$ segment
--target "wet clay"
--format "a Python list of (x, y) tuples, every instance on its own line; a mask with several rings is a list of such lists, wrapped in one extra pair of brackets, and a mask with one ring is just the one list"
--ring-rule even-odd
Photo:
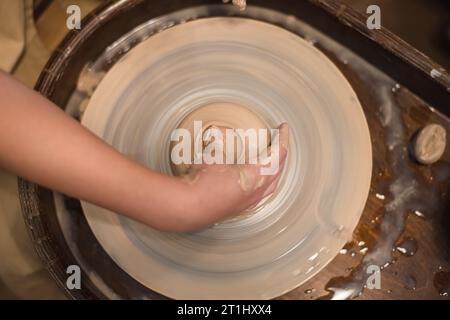
[[(118, 150), (132, 159), (164, 174), (174, 173), (170, 163), (170, 137), (174, 129), (197, 119), (206, 122), (201, 126), (250, 128), (267, 127), (274, 128), (285, 121), (289, 123), (290, 133), (288, 158), (276, 196), (243, 219), (230, 221), (190, 234), (169, 234), (160, 232), (101, 208), (82, 201), (82, 207), (92, 231), (105, 250), (122, 270), (146, 287), (172, 298), (211, 299), (267, 299), (276, 297), (296, 287), (319, 272), (342, 248), (351, 237), (367, 198), (372, 171), (372, 157), (369, 130), (358, 98), (346, 79), (328, 58), (308, 42), (279, 27), (251, 19), (233, 18), (209, 18), (184, 23), (154, 35), (135, 47), (109, 70), (95, 91), (83, 116), (82, 123)], [(262, 118), (236, 125), (232, 122), (244, 120), (242, 106)], [(204, 108), (211, 108), (220, 101), (230, 102), (235, 106), (227, 106), (226, 111), (206, 112)], [(147, 271), (152, 270), (162, 276), (153, 278)], [(246, 176), (240, 181), (247, 188)], [(333, 88), (325, 91), (316, 88)]]
[[(233, 5), (240, 9), (241, 11), (246, 9), (247, 3), (246, 5), (246, 0), (232, 0)], [(224, 3), (228, 3), (231, 1), (229, 0), (223, 0)]]
[(421, 129), (417, 135), (414, 142), (414, 155), (417, 161), (422, 164), (432, 164), (440, 160), (440, 159), (444, 153), (446, 146), (446, 132), (445, 128), (440, 125), (436, 124), (430, 124)]
[[(202, 155), (198, 152), (204, 150), (211, 141), (208, 136), (209, 129), (218, 129), (222, 132), (223, 154), (224, 164), (227, 158), (225, 153), (227, 148), (226, 141), (226, 130), (231, 129), (235, 130), (240, 129), (246, 130), (251, 129), (257, 133), (259, 129), (268, 130), (263, 120), (256, 114), (247, 108), (237, 104), (225, 102), (219, 102), (206, 105), (195, 110), (186, 117), (176, 129), (185, 129), (190, 133), (191, 141), (191, 164), (182, 163), (176, 165), (172, 163), (172, 168), (175, 175), (183, 175), (189, 172), (194, 162), (194, 157), (201, 159)], [(250, 148), (256, 148), (262, 151), (268, 145), (268, 141), (258, 141), (258, 146), (250, 145), (248, 139), (242, 139), (236, 136), (232, 141), (234, 147), (233, 152), (230, 156), (233, 156), (233, 164), (237, 164), (239, 159), (243, 163), (249, 163)], [(201, 131), (195, 132), (195, 121), (202, 123)], [(246, 182), (239, 183), (243, 189), (247, 191)], [(171, 147), (171, 152), (175, 145), (179, 142), (172, 142)], [(197, 144), (199, 150), (194, 150)], [(239, 181), (245, 181), (244, 178)]]

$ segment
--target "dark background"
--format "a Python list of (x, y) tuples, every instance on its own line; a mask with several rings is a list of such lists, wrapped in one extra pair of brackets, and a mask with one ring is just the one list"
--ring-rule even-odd
[(374, 4), (380, 6), (381, 12), (382, 25), (424, 53), (450, 71), (450, 0), (341, 0), (345, 3), (361, 12), (365, 13), (368, 6)]

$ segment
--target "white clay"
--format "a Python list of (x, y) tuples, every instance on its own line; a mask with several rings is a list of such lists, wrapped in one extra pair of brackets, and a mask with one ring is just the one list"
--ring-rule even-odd
[[(263, 299), (274, 298), (296, 287), (320, 271), (345, 246), (358, 222), (368, 194), (372, 171), (371, 141), (367, 124), (357, 96), (342, 73), (323, 53), (303, 39), (279, 27), (253, 19), (235, 18), (205, 18), (175, 26), (152, 36), (134, 48), (109, 70), (93, 94), (82, 120), (84, 125), (121, 152), (142, 164), (166, 174), (172, 174), (170, 162), (170, 133), (191, 114), (201, 107), (225, 101), (248, 108), (262, 120), (263, 125), (273, 128), (286, 121), (290, 128), (289, 152), (285, 170), (276, 195), (269, 202), (258, 204), (246, 218), (225, 222), (191, 234), (168, 234), (157, 231), (86, 202), (82, 202), (87, 221), (102, 247), (124, 271), (145, 286), (174, 299)], [(250, 7), (246, 9), (256, 16), (266, 14), (264, 9)], [(319, 252), (313, 262), (307, 259)], [(246, 177), (242, 177), (243, 187), (247, 186)], [(266, 18), (276, 16), (270, 11)], [(216, 112), (212, 121), (219, 120)]]
[(414, 156), (416, 157), (417, 161), (423, 164), (432, 164), (440, 160), (445, 150), (446, 146), (446, 132), (445, 128), (440, 125), (436, 124), (430, 124), (420, 130), (414, 142)]
[[(240, 9), (241, 11), (246, 9), (247, 3), (246, 5), (246, 0), (232, 0), (233, 5)], [(229, 0), (223, 0), (224, 3), (228, 3), (231, 1)]]
[[(269, 129), (261, 118), (247, 108), (236, 104), (221, 102), (219, 103), (214, 103), (203, 106), (195, 110), (186, 117), (177, 127), (179, 129), (186, 129), (190, 134), (191, 138), (191, 163), (194, 162), (195, 148), (195, 141), (202, 138), (195, 135), (207, 132), (207, 128), (215, 127), (221, 129), (223, 139), (226, 140), (226, 136), (225, 129), (233, 129), (231, 130), (241, 129), (246, 130), (251, 129), (256, 131), (260, 129), (268, 130)], [(249, 163), (248, 154), (249, 147), (253, 147), (261, 150), (267, 147), (268, 141), (259, 141), (259, 146), (250, 146), (247, 138), (244, 142), (238, 139), (234, 139), (234, 164), (236, 164), (239, 158), (245, 163)], [(187, 173), (190, 167), (190, 164), (181, 164), (173, 166), (175, 175), (181, 175)], [(194, 129), (194, 121), (202, 122), (202, 132), (196, 133)], [(224, 153), (226, 150), (226, 144), (224, 141)], [(226, 160), (225, 153), (223, 157), (225, 164)], [(171, 147), (173, 148), (176, 143), (173, 143)]]

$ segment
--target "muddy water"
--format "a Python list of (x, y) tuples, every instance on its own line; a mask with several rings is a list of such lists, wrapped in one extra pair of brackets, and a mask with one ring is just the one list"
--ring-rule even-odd
[[(359, 265), (346, 269), (352, 272), (347, 276), (332, 278), (324, 288), (329, 293), (320, 299), (347, 299), (359, 297), (367, 287), (367, 281), (372, 273), (367, 272), (370, 266), (376, 266), (383, 270), (396, 263), (398, 259), (411, 259), (420, 248), (420, 242), (413, 237), (404, 237), (407, 218), (411, 215), (426, 221), (433, 221), (442, 218), (444, 202), (447, 196), (449, 168), (445, 161), (431, 167), (420, 166), (410, 155), (412, 132), (405, 120), (405, 113), (409, 113), (410, 109), (399, 103), (409, 92), (383, 73), (364, 62), (360, 58), (323, 36), (306, 27), (300, 31), (315, 44), (336, 57), (339, 62), (355, 72), (361, 81), (369, 86), (377, 108), (368, 112), (376, 114), (374, 127), (380, 127), (381, 135), (371, 132), (374, 145), (383, 144), (385, 159), (374, 174), (373, 192), (382, 206), (382, 210), (376, 213), (371, 222), (373, 226), (372, 234), (358, 235), (367, 241), (354, 240), (341, 250), (341, 254), (354, 258), (361, 255), (363, 256)], [(401, 275), (405, 279), (400, 280), (406, 289), (415, 290), (418, 282), (414, 275)], [(440, 273), (435, 277), (434, 285), (437, 291), (442, 292), (446, 282), (444, 274)], [(443, 116), (435, 113), (435, 109), (429, 108), (432, 114), (428, 117), (445, 121)], [(373, 114), (368, 114), (368, 118), (373, 118)], [(389, 288), (385, 293), (393, 293)], [(423, 122), (425, 118), (416, 121)], [(425, 276), (432, 278), (433, 274)]]
[(441, 296), (448, 296), (450, 292), (450, 272), (438, 271), (434, 276), (433, 282), (435, 287)]
[[(370, 277), (373, 273), (369, 271), (371, 266), (377, 266), (381, 270), (387, 268), (396, 262), (393, 252), (398, 251), (402, 256), (411, 257), (420, 249), (420, 245), (414, 237), (402, 238), (405, 228), (408, 215), (412, 213), (421, 218), (429, 218), (440, 205), (440, 200), (437, 196), (437, 184), (425, 182), (424, 177), (413, 168), (415, 165), (409, 155), (409, 141), (403, 120), (401, 108), (397, 105), (395, 97), (397, 90), (393, 90), (388, 86), (381, 85), (378, 90), (379, 115), (378, 119), (385, 132), (384, 142), (387, 150), (387, 160), (389, 165), (388, 174), (390, 179), (382, 181), (378, 187), (377, 198), (385, 203), (383, 211), (371, 222), (376, 224), (377, 239), (366, 252), (359, 265), (351, 271), (350, 276), (334, 278), (328, 282), (325, 289), (330, 293), (321, 299), (349, 299), (359, 297), (367, 287)], [(441, 295), (445, 294), (445, 287), (448, 283), (445, 274), (441, 272), (434, 279), (434, 284)], [(403, 280), (405, 288), (415, 291), (417, 284), (416, 277), (409, 275)], [(443, 175), (446, 170), (439, 170), (437, 176)], [(385, 293), (391, 293), (390, 289)]]

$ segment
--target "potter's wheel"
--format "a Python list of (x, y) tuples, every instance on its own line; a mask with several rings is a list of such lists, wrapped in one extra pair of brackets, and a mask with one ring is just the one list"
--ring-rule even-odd
[(82, 204), (88, 223), (103, 248), (122, 269), (146, 287), (172, 298), (225, 298), (242, 299), (274, 298), (300, 285), (323, 268), (350, 238), (364, 207), (370, 184), (372, 160), (369, 131), (359, 100), (345, 78), (329, 59), (305, 40), (279, 27), (249, 19), (237, 18), (206, 18), (178, 25), (152, 36), (135, 47), (109, 70), (95, 91), (82, 118), (83, 124), (127, 156), (155, 170), (171, 175), (169, 134), (192, 112), (205, 105), (220, 102), (229, 102), (244, 106), (259, 116), (272, 129), (285, 120), (289, 122), (291, 131), (289, 159), (278, 191), (270, 201), (262, 204), (243, 219), (231, 220), (192, 234), (172, 234), (162, 233), (106, 210), (87, 203)]

